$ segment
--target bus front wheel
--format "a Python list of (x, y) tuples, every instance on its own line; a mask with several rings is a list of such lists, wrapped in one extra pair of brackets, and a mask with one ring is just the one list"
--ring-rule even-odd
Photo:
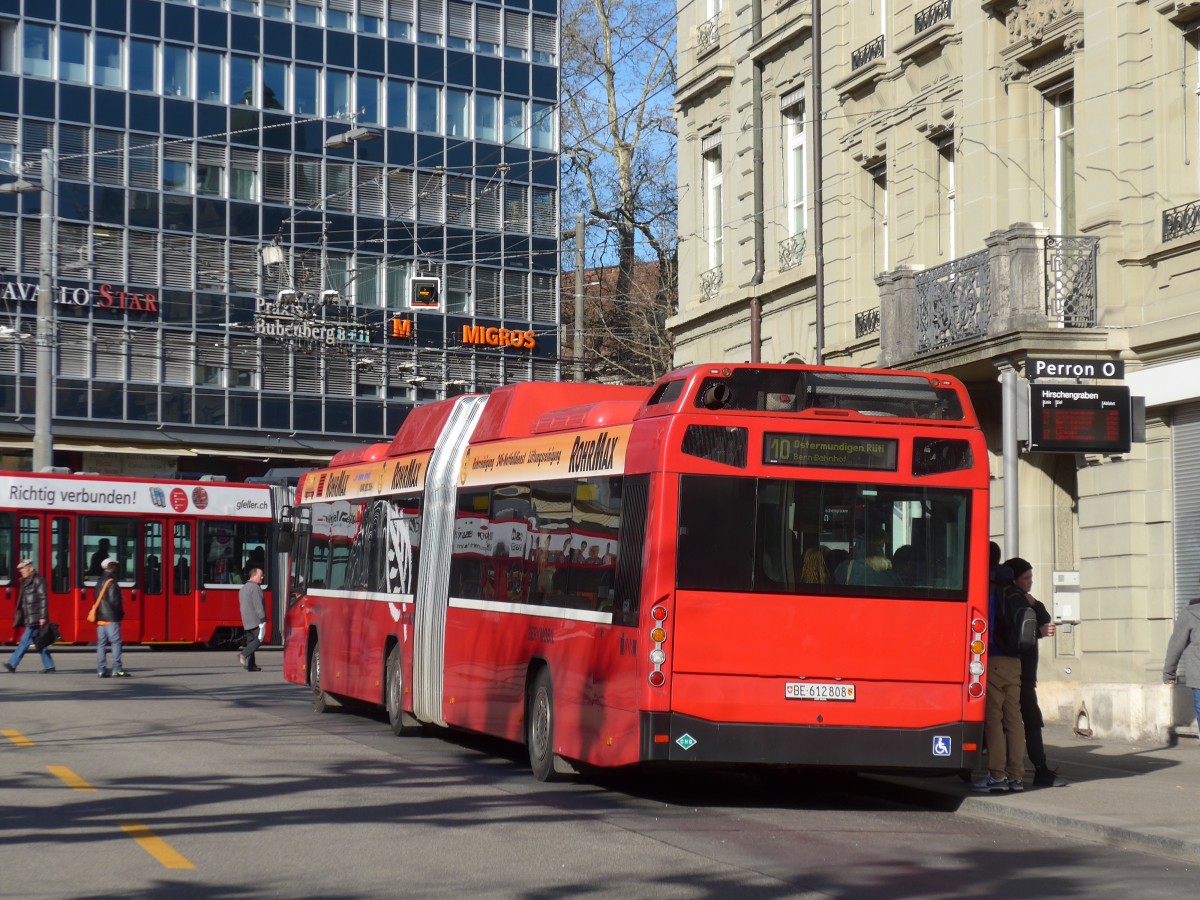
[(309, 669), (309, 678), (312, 695), (313, 708), (316, 713), (327, 713), (338, 705), (331, 695), (324, 690), (322, 682), (321, 652), (319, 643), (314, 643), (310, 656)]
[(558, 773), (553, 750), (555, 721), (551, 678), (548, 668), (542, 668), (536, 676), (529, 696), (527, 715), (527, 746), (532, 770), (536, 779), (542, 782), (556, 780)]

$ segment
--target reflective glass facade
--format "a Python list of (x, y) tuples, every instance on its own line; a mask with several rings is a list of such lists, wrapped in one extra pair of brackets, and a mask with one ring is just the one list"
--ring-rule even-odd
[[(390, 436), (415, 403), (516, 381), (558, 378), (558, 0), (509, 0), (505, 5), (426, 0), (0, 0), (0, 184), (18, 175), (39, 182), (43, 147), (51, 149), (56, 166), (54, 424), (121, 431), (153, 441), (159, 426), (197, 439), (242, 430), (247, 440), (316, 437), (355, 443)], [(34, 406), (35, 301), (40, 247), (39, 192), (0, 195), (0, 431), (26, 434)], [(410, 278), (439, 277), (444, 301), (441, 313), (410, 309)], [(264, 303), (302, 306), (301, 327), (288, 333), (286, 313), (263, 318)], [(534, 333), (534, 347), (515, 346), (494, 338), (511, 332)], [(376, 139), (327, 146), (352, 129), (367, 129)]]

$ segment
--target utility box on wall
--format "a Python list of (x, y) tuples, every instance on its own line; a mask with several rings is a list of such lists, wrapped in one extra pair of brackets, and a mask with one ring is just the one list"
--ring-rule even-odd
[(1051, 613), (1055, 624), (1071, 625), (1080, 623), (1080, 575), (1078, 571), (1053, 571), (1053, 606)]

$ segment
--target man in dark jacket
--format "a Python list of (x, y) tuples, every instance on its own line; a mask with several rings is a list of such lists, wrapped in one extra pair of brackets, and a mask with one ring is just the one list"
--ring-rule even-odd
[[(1055, 785), (1055, 773), (1048, 766), (1042, 735), (1044, 724), (1036, 692), (1037, 674), (1039, 659), (1037, 644), (1031, 650), (1021, 656), (1021, 676), (1020, 703), (1028, 756), (1035, 767), (1034, 784), (1040, 787)], [(1013, 572), (1015, 585), (1024, 593), (1027, 601), (1034, 610), (1038, 628), (1038, 638), (1054, 636), (1056, 630), (1051, 616), (1045, 606), (1030, 593), (1033, 577), (1031, 564), (1020, 557), (1015, 557), (1002, 564)]]
[[(1197, 715), (1198, 728), (1200, 725), (1200, 598), (1191, 601), (1178, 615), (1175, 627), (1171, 636), (1164, 661), (1163, 676), (1164, 683), (1173, 685), (1182, 680), (1192, 691), (1194, 707)], [(1179, 677), (1179, 669), (1182, 664), (1182, 678)]]
[(1025, 738), (1020, 708), (1021, 659), (1001, 644), (1005, 606), (1015, 597), (1011, 570), (999, 565), (1000, 553), (998, 545), (992, 542), (990, 546), (989, 622), (988, 639), (987, 688), (985, 715), (985, 733), (988, 750), (988, 775), (972, 786), (975, 791), (992, 793), (1023, 790)]
[(95, 623), (97, 630), (97, 664), (98, 678), (110, 677), (106, 666), (108, 644), (112, 645), (113, 668), (111, 674), (116, 677), (128, 677), (128, 673), (123, 669), (122, 658), (123, 647), (120, 623), (123, 619), (123, 599), (120, 585), (117, 578), (117, 561), (110, 557), (102, 561), (101, 566), (103, 573), (98, 579), (95, 587), (96, 605)]
[[(9, 673), (13, 673), (26, 653), (48, 621), (48, 599), (45, 579), (37, 573), (33, 561), (26, 557), (17, 564), (18, 572), (22, 580), (13, 623), (15, 629), (24, 626), (25, 630), (18, 646), (4, 666)], [(40, 651), (43, 666), (42, 673), (47, 674), (57, 671), (48, 647)]]

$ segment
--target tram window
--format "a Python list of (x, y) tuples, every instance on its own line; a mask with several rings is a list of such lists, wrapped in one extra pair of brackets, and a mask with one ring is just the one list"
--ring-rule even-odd
[(0, 584), (10, 584), (12, 579), (12, 557), (14, 522), (14, 516), (10, 513), (0, 513)]
[(51, 563), (50, 580), (51, 590), (56, 593), (64, 593), (70, 590), (72, 561), (71, 556), (71, 524), (69, 519), (56, 517), (51, 520)]
[(266, 558), (268, 523), (236, 520), (216, 521), (202, 521), (201, 546), (204, 550), (203, 575), (205, 585), (214, 586), (243, 583), (251, 566), (267, 571)]
[(118, 582), (123, 585), (133, 586), (137, 556), (137, 542), (139, 537), (138, 520), (127, 518), (86, 516), (79, 519), (80, 560), (88, 559), (87, 571), (81, 578), (81, 583), (86, 579), (95, 579), (104, 573), (101, 564), (106, 557), (116, 559)]
[(29, 558), (40, 565), (40, 523), (38, 517), (26, 517), (19, 518), (18, 525), (18, 558)]
[(173, 550), (174, 554), (172, 587), (175, 594), (188, 594), (192, 593), (191, 559), (192, 555), (192, 527), (190, 523), (180, 522), (173, 525)]
[(161, 522), (145, 522), (143, 542), (142, 587), (145, 594), (152, 595), (162, 594), (163, 527)]

